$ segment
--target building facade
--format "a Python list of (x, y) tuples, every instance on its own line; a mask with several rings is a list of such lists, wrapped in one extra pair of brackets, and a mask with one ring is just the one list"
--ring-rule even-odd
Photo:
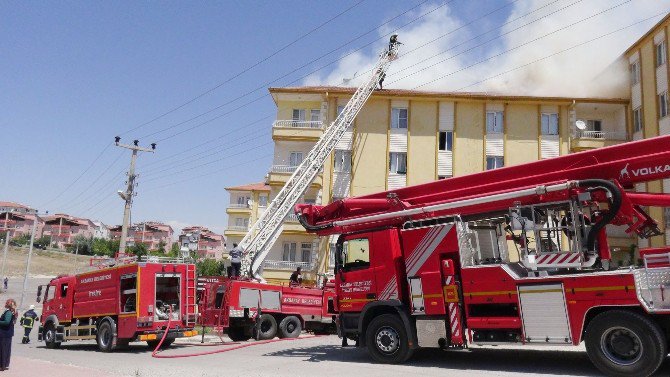
[[(629, 89), (631, 105), (628, 115), (632, 121), (632, 139), (635, 140), (657, 136), (670, 134), (669, 98), (668, 94), (670, 71), (668, 44), (668, 36), (670, 32), (670, 13), (659, 22), (623, 53), (622, 61), (628, 65), (629, 79)], [(650, 207), (649, 213), (662, 227), (663, 231), (670, 226), (670, 208)], [(651, 182), (638, 185), (637, 190), (657, 193), (670, 193), (670, 180)], [(670, 244), (670, 234), (660, 235), (647, 240), (639, 239), (639, 247), (655, 247)]]
[(21, 236), (30, 236), (32, 231), (32, 227), (35, 220), (37, 220), (35, 236), (37, 238), (41, 237), (44, 225), (44, 219), (33, 213), (25, 213), (10, 211), (12, 212), (7, 211), (3, 212), (0, 212), (0, 233), (4, 234), (8, 232), (10, 239)]
[(195, 253), (198, 258), (205, 258), (222, 259), (225, 251), (226, 244), (224, 236), (210, 231), (208, 228), (200, 226), (192, 226), (183, 228), (178, 240), (181, 250), (185, 249)]
[(0, 201), (0, 213), (9, 212), (21, 213), (28, 214), (36, 214), (37, 210), (25, 205), (19, 203), (6, 201)]
[(170, 250), (174, 241), (173, 240), (173, 236), (174, 232), (171, 226), (160, 222), (152, 221), (133, 224), (130, 228), (129, 237), (131, 243), (129, 246), (133, 245), (144, 244), (149, 251), (155, 251), (163, 249), (166, 252)]
[(75, 239), (79, 237), (89, 239), (94, 238), (96, 226), (90, 219), (80, 218), (65, 214), (57, 214), (44, 217), (44, 225), (42, 235), (49, 237), (51, 246), (61, 249), (63, 249), (74, 244)]

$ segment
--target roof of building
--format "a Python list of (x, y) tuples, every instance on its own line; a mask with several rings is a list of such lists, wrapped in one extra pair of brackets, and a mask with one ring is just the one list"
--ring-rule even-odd
[(60, 222), (60, 219), (62, 219), (73, 225), (82, 225), (94, 227), (96, 225), (89, 219), (85, 218), (81, 218), (66, 214), (55, 214), (48, 216), (44, 217), (44, 221), (47, 223), (53, 223), (57, 221)]
[(9, 219), (17, 219), (29, 221), (33, 221), (36, 216), (39, 222), (44, 222), (43, 218), (40, 217), (34, 214), (21, 213), (11, 212), (0, 212), (0, 225), (4, 219), (7, 218), (7, 214), (9, 214)]
[[(543, 96), (513, 95), (498, 93), (470, 92), (451, 92), (427, 91), (400, 89), (385, 89), (372, 92), (374, 96), (403, 97), (444, 98), (465, 99), (479, 99), (494, 100), (517, 101), (574, 102), (596, 102), (628, 104), (630, 100), (623, 98), (602, 98)], [(336, 94), (350, 95), (354, 93), (357, 88), (349, 87), (325, 86), (306, 86), (304, 87), (272, 87), (268, 89), (271, 94), (287, 93)], [(276, 103), (276, 97), (273, 97)]]
[(269, 192), (271, 190), (269, 185), (264, 182), (257, 182), (259, 183), (254, 183), (237, 186), (226, 187), (225, 190), (230, 191), (267, 191)]
[(627, 54), (633, 49), (641, 42), (648, 37), (662, 24), (667, 20), (670, 18), (670, 12), (665, 16), (652, 27), (625, 50), (622, 55), (626, 55)]
[(0, 201), (0, 207), (9, 207), (18, 208), (33, 209), (30, 207), (19, 203), (8, 201)]

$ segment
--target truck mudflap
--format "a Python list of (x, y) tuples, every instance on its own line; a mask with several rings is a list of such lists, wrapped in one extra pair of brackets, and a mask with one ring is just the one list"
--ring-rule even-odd
[[(168, 331), (167, 336), (164, 338), (167, 340), (171, 340), (184, 337), (190, 337), (198, 335), (200, 333), (196, 330), (192, 329), (172, 329)], [(162, 331), (149, 332), (138, 335), (135, 340), (142, 341), (146, 341), (161, 340), (166, 331), (160, 330)]]

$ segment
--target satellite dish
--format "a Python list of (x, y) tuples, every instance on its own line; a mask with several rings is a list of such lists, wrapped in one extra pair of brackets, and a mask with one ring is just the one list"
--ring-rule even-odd
[(586, 123), (582, 120), (577, 120), (575, 123), (576, 128), (580, 130), (582, 130), (586, 129)]

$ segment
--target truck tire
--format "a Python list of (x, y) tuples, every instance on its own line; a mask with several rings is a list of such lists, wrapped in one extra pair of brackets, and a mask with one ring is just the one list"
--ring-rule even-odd
[(275, 319), (272, 315), (268, 314), (262, 314), (259, 319), (258, 325), (254, 327), (254, 337), (258, 340), (266, 340), (274, 338), (277, 334), (277, 323)]
[(114, 337), (114, 332), (113, 327), (110, 322), (105, 320), (98, 325), (96, 338), (98, 349), (102, 352), (110, 352), (114, 349), (113, 345)]
[(585, 339), (587, 354), (594, 365), (606, 375), (615, 377), (636, 376), (644, 377), (652, 375), (660, 366), (667, 355), (666, 340), (664, 335), (658, 325), (646, 316), (629, 311), (619, 310), (611, 310), (600, 314), (593, 318), (586, 329)]
[(398, 316), (391, 314), (383, 314), (373, 319), (367, 328), (365, 333), (366, 341), (366, 346), (371, 357), (377, 362), (389, 364), (396, 364), (406, 362), (412, 355), (414, 350), (410, 348), (408, 334), (402, 321)]
[(45, 342), (47, 348), (52, 349), (59, 348), (61, 344), (61, 343), (56, 341), (56, 328), (54, 324), (52, 323), (48, 323), (45, 328), (44, 330), (44, 334), (43, 334)]
[(302, 326), (301, 322), (299, 318), (295, 316), (288, 316), (281, 320), (279, 327), (279, 338), (295, 338), (299, 337), (302, 331)]
[(228, 337), (234, 342), (245, 341), (250, 340), (251, 336), (244, 326), (234, 326), (228, 328), (227, 333)]

